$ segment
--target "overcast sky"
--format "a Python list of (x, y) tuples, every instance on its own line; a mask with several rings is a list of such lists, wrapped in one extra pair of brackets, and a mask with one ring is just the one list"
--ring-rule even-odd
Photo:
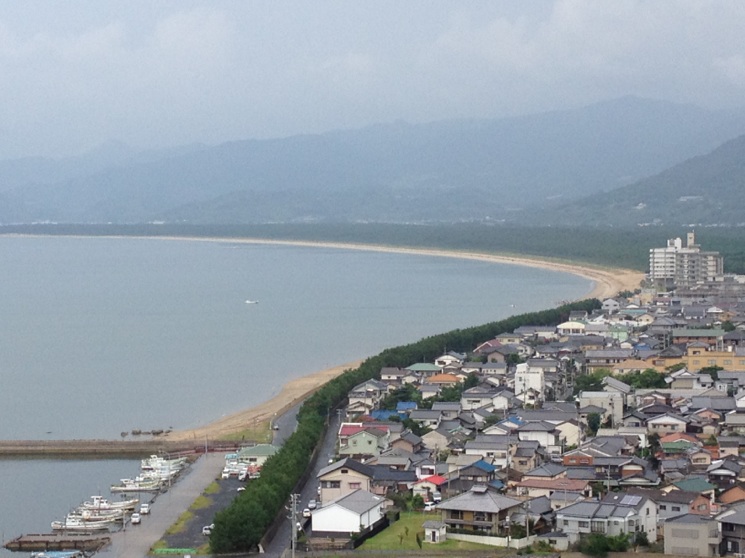
[(465, 117), (496, 117), (580, 106), (629, 94), (717, 108), (745, 105), (745, 2), (692, 0), (532, 1), (375, 0), (220, 1), (178, 0), (61, 1), (0, 0), (0, 158), (34, 155), (58, 156), (83, 152), (111, 139), (140, 148), (203, 142), (212, 144), (235, 139), (278, 137), (401, 120), (416, 122)]

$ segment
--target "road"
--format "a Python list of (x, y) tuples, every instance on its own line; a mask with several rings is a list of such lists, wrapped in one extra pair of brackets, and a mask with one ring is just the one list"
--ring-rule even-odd
[[(302, 509), (306, 507), (309, 500), (317, 498), (317, 475), (320, 470), (329, 464), (329, 459), (333, 458), (335, 454), (337, 435), (340, 423), (340, 415), (334, 414), (331, 418), (330, 424), (326, 434), (321, 444), (319, 456), (307, 483), (300, 492), (298, 515), (302, 512)], [(291, 531), (290, 530), (290, 518), (280, 526), (280, 528), (274, 538), (265, 550), (267, 557), (280, 557), (289, 547)], [(298, 521), (303, 521), (300, 516)], [(286, 513), (289, 517), (290, 512)]]
[(175, 523), (181, 514), (188, 509), (195, 500), (214, 479), (218, 477), (225, 464), (224, 454), (216, 453), (202, 456), (186, 470), (167, 492), (159, 494), (151, 506), (150, 514), (143, 517), (140, 525), (127, 525), (126, 529), (112, 533), (112, 544), (101, 551), (97, 555), (107, 558), (144, 558), (154, 543), (161, 539), (168, 528)]
[[(223, 453), (213, 453), (202, 456), (188, 468), (167, 492), (158, 495), (152, 504), (150, 514), (143, 517), (140, 525), (127, 525), (126, 529), (112, 534), (112, 544), (98, 553), (102, 558), (144, 558), (157, 541), (165, 537), (170, 548), (196, 548), (207, 541), (201, 533), (202, 526), (211, 523), (215, 513), (229, 504), (237, 495), (237, 488), (243, 484), (235, 479), (220, 480), (220, 493), (211, 495), (213, 505), (195, 512), (195, 517), (183, 533), (172, 535), (163, 535), (203, 492), (208, 485), (220, 477), (225, 462)], [(328, 465), (335, 452), (336, 438), (340, 421), (339, 416), (335, 414), (323, 441), (317, 462), (306, 485), (300, 493), (298, 518), (310, 499), (317, 498), (317, 474), (320, 469)], [(279, 429), (273, 431), (273, 442), (279, 446), (294, 432), (300, 403), (273, 420)], [(281, 525), (273, 540), (265, 550), (267, 558), (280, 557), (289, 549), (290, 535), (290, 519)]]

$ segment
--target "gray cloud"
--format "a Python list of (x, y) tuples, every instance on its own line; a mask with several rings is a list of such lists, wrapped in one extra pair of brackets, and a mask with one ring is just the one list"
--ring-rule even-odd
[(745, 90), (745, 44), (741, 39), (745, 13), (739, 0), (717, 2), (616, 0), (610, 3), (573, 0), (486, 2), (411, 1), (347, 2), (342, 0), (307, 2), (209, 2), (203, 1), (102, 3), (95, 0), (62, 2), (0, 2), (0, 158), (34, 154), (57, 155), (80, 152), (112, 138), (143, 147), (308, 133), (400, 119), (416, 122), (458, 117), (493, 117), (576, 106), (629, 94), (693, 103), (712, 108), (738, 106)]

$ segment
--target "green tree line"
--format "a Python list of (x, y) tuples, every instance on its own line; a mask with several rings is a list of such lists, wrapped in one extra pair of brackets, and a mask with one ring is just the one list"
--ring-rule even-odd
[[(184, 236), (234, 238), (254, 237), (275, 240), (292, 240), (360, 243), (421, 248), (478, 251), (489, 253), (507, 253), (646, 271), (648, 267), (649, 248), (665, 247), (667, 238), (684, 237), (688, 229), (681, 227), (649, 227), (625, 230), (594, 228), (560, 227), (534, 227), (510, 225), (455, 224), (414, 225), (373, 223), (359, 224), (327, 223), (305, 224), (280, 223), (249, 225), (192, 225), (182, 224), (150, 225), (146, 224), (130, 225), (13, 225), (0, 228), (0, 232), (13, 233), (77, 235)], [(718, 251), (724, 256), (726, 273), (745, 273), (745, 227), (700, 229), (696, 231), (696, 240), (704, 249)]]
[(417, 362), (432, 361), (442, 353), (443, 347), (460, 352), (468, 352), (482, 342), (525, 325), (555, 325), (566, 320), (572, 310), (591, 311), (601, 306), (598, 300), (590, 299), (561, 306), (557, 308), (514, 316), (500, 321), (432, 336), (410, 344), (388, 349), (364, 361), (358, 368), (349, 370), (324, 385), (304, 402), (298, 414), (298, 427), (279, 451), (264, 464), (260, 478), (251, 481), (230, 506), (216, 515), (214, 529), (210, 538), (210, 545), (213, 553), (247, 552), (255, 550), (265, 532), (284, 507), (302, 475), (309, 467), (312, 454), (324, 434), (326, 421), (331, 411), (343, 403), (349, 391), (358, 384), (372, 378), (378, 378), (382, 367), (405, 367)]

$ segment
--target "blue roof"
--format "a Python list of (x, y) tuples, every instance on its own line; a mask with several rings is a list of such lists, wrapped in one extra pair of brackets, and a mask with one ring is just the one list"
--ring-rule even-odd
[(387, 420), (393, 416), (398, 416), (397, 412), (393, 410), (373, 410), (370, 414), (371, 417), (376, 420), (383, 421)]
[(496, 479), (489, 482), (488, 485), (498, 489), (504, 488), (504, 484), (501, 480), (497, 479)]
[(477, 467), (488, 473), (492, 472), (496, 470), (496, 467), (490, 464), (483, 460), (480, 460), (473, 463), (473, 466)]

